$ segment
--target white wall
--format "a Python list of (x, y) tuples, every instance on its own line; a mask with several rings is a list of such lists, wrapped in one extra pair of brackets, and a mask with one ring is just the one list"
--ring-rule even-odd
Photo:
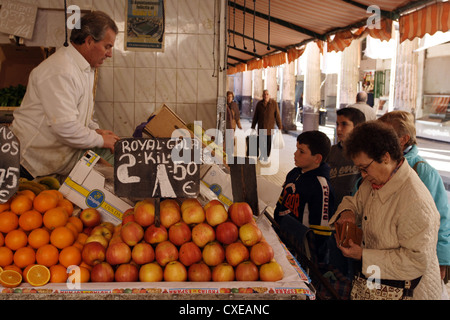
[[(219, 54), (217, 46), (218, 34), (214, 35), (214, 22), (219, 22), (214, 17), (215, 0), (166, 0), (165, 48), (164, 52), (133, 52), (124, 50), (125, 0), (67, 0), (68, 5), (76, 4), (83, 10), (103, 10), (115, 19), (120, 31), (114, 50), (113, 58), (106, 61), (99, 71), (99, 79), (96, 98), (97, 118), (103, 128), (113, 130), (122, 137), (130, 137), (136, 126), (147, 119), (154, 110), (164, 103), (173, 109), (186, 123), (201, 120), (205, 129), (214, 128), (217, 120), (216, 109), (218, 79), (215, 70)], [(20, 0), (24, 2), (37, 4), (39, 8), (34, 37), (31, 41), (26, 41), (26, 45), (49, 46), (61, 47), (64, 42), (64, 10), (46, 10), (49, 9), (64, 9), (64, 0)], [(0, 43), (9, 43), (8, 36), (0, 32)], [(221, 5), (218, 0), (216, 10)]]

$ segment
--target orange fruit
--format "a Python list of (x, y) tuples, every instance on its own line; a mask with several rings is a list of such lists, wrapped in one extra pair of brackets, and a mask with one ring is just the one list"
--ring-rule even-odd
[(50, 209), (55, 208), (57, 205), (59, 200), (57, 196), (54, 194), (48, 192), (44, 192), (47, 190), (44, 190), (37, 195), (33, 201), (33, 208), (42, 213), (43, 213)]
[(34, 264), (36, 261), (36, 257), (35, 250), (29, 247), (23, 247), (15, 251), (13, 259), (15, 265), (20, 268), (22, 269), (26, 267), (31, 264)]
[(42, 246), (49, 243), (50, 241), (50, 234), (46, 229), (42, 228), (38, 228), (31, 231), (28, 236), (28, 242), (31, 247), (35, 249), (37, 249)]
[(10, 248), (3, 246), (4, 247), (0, 247), (0, 267), (4, 267), (9, 265), (13, 263), (13, 252)]
[(58, 190), (52, 189), (48, 189), (50, 190), (45, 190), (40, 193), (47, 193), (55, 196), (60, 200), (64, 199), (64, 197), (62, 193)]
[(75, 239), (75, 237), (70, 229), (64, 226), (63, 226), (55, 228), (51, 233), (50, 236), (50, 243), (54, 245), (56, 247), (60, 249), (70, 246), (74, 243)]
[(20, 215), (19, 220), (19, 225), (22, 229), (26, 231), (30, 231), (34, 229), (39, 228), (42, 226), (43, 222), (43, 218), (41, 213), (37, 211), (32, 209), (32, 210), (27, 211)]
[(83, 233), (79, 233), (77, 237), (76, 242), (78, 242), (83, 245), (84, 245), (86, 241), (89, 236), (87, 234)]
[(82, 251), (82, 250), (84, 246), (84, 245), (76, 241), (73, 243), (73, 246), (77, 248), (81, 251)]
[(10, 210), (14, 213), (18, 215), (20, 215), (25, 212), (31, 210), (33, 207), (33, 202), (28, 196), (19, 194), (14, 197), (13, 198), (10, 205)]
[[(89, 282), (90, 278), (90, 271), (88, 268), (79, 266), (79, 269), (71, 269), (69, 268), (67, 269), (68, 273), (68, 278), (69, 282), (74, 283), (77, 281), (81, 282), (79, 283), (84, 283)], [(78, 279), (75, 277), (79, 276), (80, 278)]]
[(27, 282), (33, 286), (42, 286), (48, 283), (50, 279), (50, 270), (45, 266), (43, 265), (38, 264), (34, 265), (28, 270), (27, 275)]
[(48, 210), (44, 213), (43, 218), (43, 222), (44, 226), (51, 230), (52, 230), (58, 227), (63, 226), (67, 223), (68, 219), (68, 215), (64, 208), (58, 207), (57, 207)]
[(22, 275), (22, 269), (17, 266), (13, 264), (6, 266), (2, 269), (5, 270), (14, 270), (18, 272)]
[(76, 266), (80, 264), (82, 260), (81, 251), (76, 247), (72, 245), (72, 246), (65, 247), (65, 248), (61, 250), (59, 256), (59, 260), (60, 264), (67, 268), (72, 265), (76, 265)]
[(59, 259), (59, 250), (54, 245), (50, 244), (46, 244), (37, 249), (36, 254), (36, 262), (39, 264), (49, 267), (58, 263)]
[(23, 281), (27, 282), (27, 274), (29, 270), (32, 266), (37, 265), (35, 264), (31, 264), (29, 265), (23, 269), (22, 273)]
[(79, 266), (80, 267), (86, 268), (88, 271), (91, 271), (93, 267), (93, 266), (88, 265), (86, 262), (82, 261)]
[(0, 203), (0, 213), (5, 211), (9, 211), (10, 209), (10, 204), (12, 199), (10, 198), (7, 202), (3, 203)]
[(57, 207), (61, 207), (65, 209), (66, 209), (67, 212), (69, 216), (71, 216), (74, 210), (74, 208), (72, 202), (67, 199), (62, 198), (64, 199), (60, 199), (57, 205)]
[(20, 285), (22, 281), (22, 276), (18, 271), (12, 270), (6, 270), (0, 273), (0, 282), (3, 286), (8, 288), (12, 288), (16, 287)]
[(80, 233), (83, 231), (84, 227), (83, 223), (79, 217), (74, 216), (70, 216), (67, 221), (75, 225), (79, 234)]
[(0, 213), (0, 232), (7, 233), (17, 228), (18, 226), (19, 217), (14, 213), (10, 211), (5, 211)]
[(4, 237), (3, 233), (0, 232), (0, 247), (4, 245)]
[(66, 267), (65, 267), (60, 264), (55, 264), (57, 265), (54, 265), (49, 268), (50, 272), (50, 282), (53, 283), (65, 283), (67, 280), (68, 276)]
[(28, 238), (25, 232), (19, 229), (18, 229), (10, 231), (6, 234), (5, 239), (5, 245), (14, 251), (26, 246), (28, 242)]
[(25, 189), (25, 190), (18, 191), (17, 194), (20, 195), (24, 195), (28, 197), (29, 198), (33, 201), (36, 196), (36, 195), (33, 191)]
[(77, 228), (73, 223), (69, 222), (64, 226), (71, 230), (75, 238), (76, 239), (78, 235), (79, 232), (78, 232)]

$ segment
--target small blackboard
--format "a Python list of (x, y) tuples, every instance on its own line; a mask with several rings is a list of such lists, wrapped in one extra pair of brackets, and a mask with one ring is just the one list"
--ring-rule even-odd
[(0, 32), (13, 35), (27, 39), (32, 39), (33, 34), (37, 15), (38, 7), (33, 4), (25, 3), (15, 0), (16, 1), (8, 0), (3, 0), (0, 12)]
[(20, 145), (18, 140), (14, 134), (10, 130), (7, 126), (0, 125), (0, 203), (6, 203), (17, 191), (19, 186), (20, 170)]
[(198, 196), (200, 188), (200, 174), (199, 170), (201, 150), (200, 142), (196, 139), (186, 138), (128, 138), (119, 140), (115, 145), (114, 160), (114, 191), (117, 196), (132, 198), (192, 198)]
[(253, 159), (249, 157), (235, 157), (233, 163), (229, 165), (230, 169), (231, 180), (232, 188), (233, 202), (247, 202), (252, 209), (255, 216), (259, 215), (259, 208), (257, 186), (256, 169), (256, 165)]

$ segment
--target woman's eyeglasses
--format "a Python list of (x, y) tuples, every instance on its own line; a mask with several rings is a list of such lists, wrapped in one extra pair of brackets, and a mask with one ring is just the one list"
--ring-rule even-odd
[(374, 161), (374, 159), (366, 166), (362, 167), (358, 167), (358, 168), (361, 173), (365, 173), (365, 174), (369, 173), (367, 171), (370, 166)]

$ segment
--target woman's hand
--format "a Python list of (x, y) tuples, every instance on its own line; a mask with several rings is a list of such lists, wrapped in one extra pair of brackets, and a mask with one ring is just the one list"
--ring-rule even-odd
[(352, 258), (356, 260), (361, 260), (362, 258), (362, 247), (356, 244), (350, 239), (349, 242), (350, 247), (348, 248), (344, 248), (346, 247), (339, 246), (339, 248), (342, 252), (345, 257)]
[(342, 212), (341, 211), (339, 219), (335, 222), (338, 224), (343, 224), (347, 222), (354, 223), (356, 222), (355, 214), (351, 211), (350, 210), (346, 210)]

